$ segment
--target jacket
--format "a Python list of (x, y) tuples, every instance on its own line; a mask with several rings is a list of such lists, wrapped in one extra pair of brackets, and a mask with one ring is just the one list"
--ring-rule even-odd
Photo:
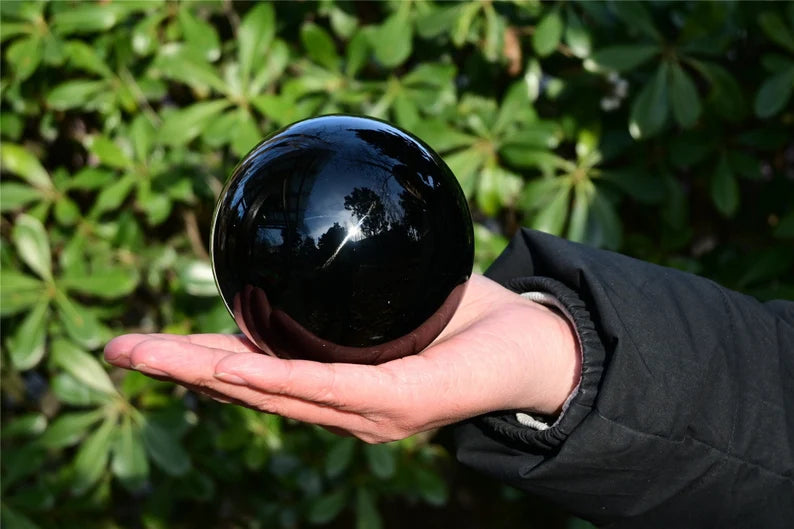
[(457, 459), (473, 468), (557, 504), (576, 515), (608, 528), (794, 528), (794, 303), (786, 301), (761, 302), (700, 277), (523, 229), (485, 274), (517, 293), (540, 292), (554, 297), (574, 324), (582, 352), (582, 379), (561, 413), (547, 429), (529, 426), (510, 410), (479, 417), (456, 427)]

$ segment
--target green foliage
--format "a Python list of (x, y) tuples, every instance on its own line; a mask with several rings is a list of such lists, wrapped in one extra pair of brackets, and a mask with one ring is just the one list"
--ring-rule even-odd
[[(297, 119), (334, 112), (364, 114), (390, 120), (423, 138), (444, 156), (468, 195), (476, 223), (477, 271), (485, 270), (520, 224), (703, 275), (762, 298), (794, 298), (794, 184), (791, 93), (794, 86), (794, 5), (790, 3), (481, 2), (297, 3), (165, 2), (131, 1), (1, 2), (0, 161), (2, 368), (2, 522), (9, 527), (294, 527), (312, 524), (376, 528), (415, 523), (434, 508), (470, 509), (449, 492), (468, 486), (446, 480), (451, 458), (431, 434), (383, 446), (369, 446), (310, 427), (237, 407), (220, 405), (136, 373), (109, 370), (100, 359), (102, 344), (122, 332), (235, 332), (235, 327), (215, 291), (205, 247), (214, 200), (238, 159), (267, 134)], [(473, 509), (498, 503), (504, 513), (520, 511), (523, 500), (506, 500), (496, 489)], [(522, 523), (550, 526), (536, 508), (521, 517)], [(571, 518), (568, 527), (587, 526)]]

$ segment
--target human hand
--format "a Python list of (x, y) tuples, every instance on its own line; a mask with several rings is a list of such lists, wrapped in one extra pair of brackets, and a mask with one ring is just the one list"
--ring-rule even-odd
[(342, 431), (371, 443), (392, 441), (492, 411), (522, 410), (544, 414), (557, 414), (580, 378), (580, 355), (573, 330), (565, 319), (551, 310), (519, 296), (481, 275), (472, 276), (457, 311), (440, 336), (421, 353), (376, 365), (345, 364), (283, 359), (261, 353), (243, 336), (210, 334), (185, 336), (158, 334), (133, 334), (116, 337), (105, 347), (105, 358), (111, 364), (175, 382), (222, 401), (234, 403)]

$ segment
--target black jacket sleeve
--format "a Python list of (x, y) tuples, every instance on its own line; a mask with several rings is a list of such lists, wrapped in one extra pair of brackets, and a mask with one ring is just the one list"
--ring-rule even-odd
[(555, 296), (570, 312), (583, 349), (582, 382), (561, 418), (548, 430), (536, 430), (519, 424), (509, 410), (462, 423), (455, 431), (460, 461), (503, 481), (554, 502), (578, 516), (609, 527), (678, 528), (794, 527), (794, 303), (781, 301), (763, 303), (696, 276), (570, 242), (537, 232), (522, 230), (486, 274), (515, 291), (542, 290)]

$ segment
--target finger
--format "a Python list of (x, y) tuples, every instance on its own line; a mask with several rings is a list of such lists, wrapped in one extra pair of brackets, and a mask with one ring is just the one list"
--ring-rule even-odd
[(183, 337), (149, 336), (135, 344), (127, 357), (127, 366), (147, 374), (170, 377), (180, 383), (206, 385), (214, 380), (214, 366), (222, 359), (227, 356), (240, 354), (232, 351), (198, 345), (191, 343)]
[(230, 352), (256, 352), (260, 351), (249, 340), (242, 335), (209, 334), (179, 335), (159, 334), (129, 334), (116, 337), (105, 346), (105, 358), (109, 363), (123, 367), (129, 367), (128, 357), (132, 350), (141, 342), (155, 338), (164, 340), (179, 341), (210, 348), (226, 350)]
[(387, 423), (387, 428), (410, 430), (417, 427), (432, 427), (452, 422), (465, 416), (454, 395), (454, 376), (442, 365), (420, 355), (403, 358), (376, 366), (347, 364), (328, 364), (296, 360), (290, 361), (255, 355), (242, 354), (224, 358), (216, 367), (216, 377), (229, 382), (248, 386), (266, 393), (287, 396), (339, 410), (354, 413)]

